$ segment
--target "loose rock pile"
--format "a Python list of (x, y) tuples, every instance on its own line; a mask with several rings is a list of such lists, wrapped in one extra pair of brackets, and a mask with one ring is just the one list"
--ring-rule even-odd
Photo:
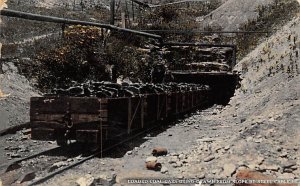
[(156, 94), (160, 93), (181, 92), (188, 91), (205, 90), (209, 90), (209, 87), (207, 85), (191, 84), (182, 83), (176, 84), (178, 83), (156, 84), (152, 84), (132, 83), (134, 84), (124, 83), (120, 84), (108, 82), (87, 82), (89, 83), (78, 84), (68, 88), (62, 88), (54, 89), (52, 93), (46, 95), (70, 96), (79, 97), (93, 97), (104, 98), (127, 97), (131, 97), (143, 94)]

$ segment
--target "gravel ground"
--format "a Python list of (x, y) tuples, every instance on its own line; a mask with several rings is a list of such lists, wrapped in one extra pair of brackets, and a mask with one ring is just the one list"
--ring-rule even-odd
[(0, 168), (2, 165), (6, 165), (10, 163), (11, 163), (19, 158), (23, 158), (36, 153), (41, 152), (44, 150), (46, 150), (57, 146), (55, 142), (51, 142), (39, 141), (31, 140), (27, 130), (22, 130), (13, 135), (7, 135), (4, 137), (0, 138), (0, 145), (1, 143), (0, 150), (1, 154), (0, 155)]

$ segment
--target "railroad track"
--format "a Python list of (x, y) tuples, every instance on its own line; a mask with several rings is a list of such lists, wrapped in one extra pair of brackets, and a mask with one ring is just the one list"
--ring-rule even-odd
[(14, 126), (1, 130), (0, 131), (0, 136), (4, 136), (8, 134), (12, 134), (16, 133), (16, 132), (21, 130), (25, 128), (26, 129), (30, 128), (30, 122), (27, 122), (16, 126)]
[(93, 158), (98, 157), (98, 156), (103, 157), (103, 153), (109, 152), (111, 150), (123, 144), (140, 136), (141, 136), (146, 133), (152, 131), (161, 127), (161, 126), (158, 125), (151, 128), (148, 128), (148, 129), (137, 133), (123, 140), (108, 147), (101, 150), (98, 150), (93, 153), (90, 155), (80, 160), (62, 168), (52, 172), (44, 176), (29, 183), (28, 186), (31, 186), (40, 184), (46, 181), (63, 172), (73, 168)]
[[(63, 165), (62, 167), (54, 169), (50, 166), (62, 161), (62, 158), (66, 160), (66, 157), (57, 157), (56, 154), (62, 151), (66, 151), (66, 147), (57, 147), (43, 151), (21, 159), (19, 159), (9, 164), (1, 166), (0, 170), (4, 170), (4, 173), (0, 175), (0, 178), (4, 185), (16, 185), (20, 184), (31, 185), (37, 185), (47, 181), (57, 175), (63, 172), (73, 168), (85, 162), (86, 161), (96, 157), (103, 157), (103, 154), (108, 152), (113, 149), (144, 134), (155, 130), (157, 129), (162, 127), (158, 125), (151, 128), (136, 133), (130, 136), (123, 140), (109, 146), (101, 150), (100, 148), (89, 152), (85, 152), (86, 154), (80, 158), (75, 158), (84, 152), (71, 153), (67, 153), (72, 155), (75, 160), (67, 165)], [(37, 165), (38, 163), (38, 167), (30, 166), (30, 161), (35, 160)], [(51, 154), (55, 155), (52, 158), (57, 161), (44, 161), (48, 158), (52, 156), (49, 155)], [(76, 144), (71, 144), (69, 149), (76, 149)], [(40, 162), (37, 161), (39, 157), (42, 159)]]
[(63, 147), (55, 147), (50, 149), (49, 149), (32, 155), (19, 159), (9, 164), (3, 165), (0, 167), (1, 170), (5, 169), (5, 172), (7, 172), (17, 169), (19, 164), (20, 163), (27, 160), (32, 159), (39, 156), (44, 155), (48, 153), (54, 152), (57, 151)]
[(70, 144), (70, 146), (66, 148), (67, 147), (56, 147), (22, 158), (17, 160), (9, 164), (3, 165), (0, 168), (3, 172), (0, 176), (0, 178), (4, 185), (21, 184), (37, 178), (35, 177), (41, 177), (49, 172), (54, 171), (61, 166), (64, 166), (63, 162), (67, 163), (66, 158), (76, 162), (76, 157), (79, 157), (84, 152), (76, 150), (80, 147), (75, 144)]

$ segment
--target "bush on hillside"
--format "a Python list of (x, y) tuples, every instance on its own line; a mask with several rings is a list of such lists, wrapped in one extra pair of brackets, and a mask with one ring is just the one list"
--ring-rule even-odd
[(139, 37), (124, 33), (111, 33), (108, 31), (94, 27), (78, 26), (72, 26), (65, 29), (63, 41), (56, 48), (48, 50), (44, 50), (39, 53), (36, 58), (36, 64), (32, 71), (34, 78), (36, 79), (38, 88), (45, 92), (54, 88), (57, 87), (69, 86), (73, 81), (78, 82), (83, 82), (91, 80), (98, 81), (115, 81), (118, 76), (129, 77), (135, 80), (149, 80), (150, 67), (149, 62), (149, 50), (138, 50), (144, 41)]
[[(249, 22), (242, 26), (243, 30), (250, 31), (269, 31), (271, 35), (273, 31), (280, 25), (285, 25), (286, 21), (294, 17), (300, 10), (300, 6), (298, 2), (294, 0), (276, 0), (273, 4), (265, 6), (259, 6), (257, 9), (258, 15), (259, 15), (257, 19), (248, 21)], [(265, 34), (252, 34), (250, 35), (237, 35), (236, 42), (239, 50), (238, 53), (238, 57), (241, 59), (259, 44), (260, 39), (266, 36)]]

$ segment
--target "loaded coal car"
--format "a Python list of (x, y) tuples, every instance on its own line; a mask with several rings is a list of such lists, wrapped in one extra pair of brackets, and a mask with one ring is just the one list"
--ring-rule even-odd
[(143, 84), (121, 85), (115, 83), (103, 82), (89, 82), (88, 84), (80, 85), (67, 89), (56, 90), (52, 95), (46, 95), (43, 97), (32, 97), (30, 108), (30, 119), (32, 131), (32, 139), (39, 140), (56, 140), (59, 145), (67, 145), (70, 140), (75, 140), (79, 142), (98, 144), (103, 144), (112, 140), (120, 139), (131, 134), (154, 126), (157, 121), (164, 120), (189, 112), (207, 104), (208, 97), (210, 93), (209, 87), (204, 85), (171, 83), (165, 84)]

